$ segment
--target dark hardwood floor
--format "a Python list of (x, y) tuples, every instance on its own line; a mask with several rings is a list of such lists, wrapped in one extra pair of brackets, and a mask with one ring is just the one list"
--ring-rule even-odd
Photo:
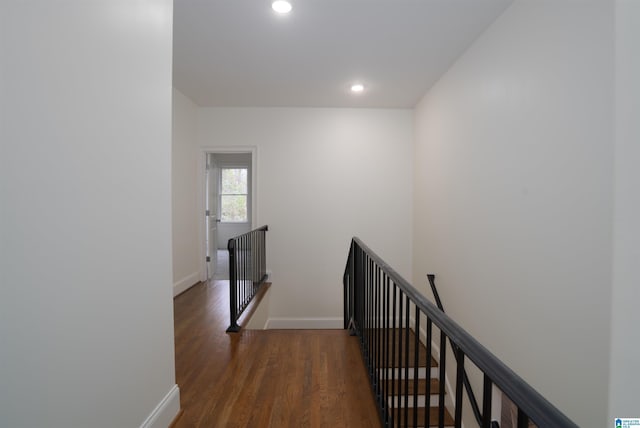
[(342, 330), (245, 330), (235, 334), (224, 333), (228, 323), (228, 281), (216, 281), (210, 284), (199, 284), (174, 299), (176, 366), (176, 380), (180, 388), (183, 414), (174, 424), (175, 428), (200, 427), (381, 427), (357, 340)]

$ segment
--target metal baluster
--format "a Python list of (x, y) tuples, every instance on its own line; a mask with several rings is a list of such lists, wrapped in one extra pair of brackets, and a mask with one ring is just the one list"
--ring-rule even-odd
[(363, 296), (364, 302), (362, 336), (363, 344), (363, 348), (365, 355), (365, 361), (367, 365), (367, 374), (370, 375), (368, 361), (369, 356), (368, 351), (368, 322), (369, 300), (368, 286), (367, 282), (368, 268), (368, 260), (367, 255), (363, 253)]
[(427, 317), (426, 335), (427, 357), (426, 367), (427, 373), (427, 377), (426, 375), (427, 382), (425, 394), (427, 403), (427, 410), (425, 413), (425, 422), (424, 426), (429, 428), (430, 424), (430, 414), (431, 392), (431, 376), (432, 354), (432, 320)]
[(388, 426), (389, 422), (389, 405), (388, 403), (389, 391), (389, 321), (390, 309), (389, 305), (390, 295), (390, 289), (389, 278), (385, 274), (384, 278), (385, 290), (385, 307), (384, 312), (385, 316), (384, 321), (384, 330), (385, 334), (384, 347), (384, 373), (385, 377), (384, 400), (385, 409), (384, 416), (384, 421)]
[(392, 380), (391, 383), (392, 392), (391, 396), (392, 400), (392, 414), (390, 419), (392, 428), (395, 424), (395, 422), (397, 415), (396, 409), (397, 407), (395, 400), (396, 382), (396, 324), (397, 302), (397, 287), (394, 281), (393, 286), (393, 302), (392, 311), (393, 315), (392, 320), (392, 326), (391, 330), (392, 336), (392, 340), (391, 344), (392, 348), (392, 354), (391, 375)]
[(379, 316), (379, 348), (380, 352), (379, 363), (379, 377), (381, 381), (381, 393), (384, 405), (386, 408), (386, 395), (387, 391), (386, 386), (386, 379), (385, 375), (386, 371), (385, 355), (387, 342), (386, 337), (385, 321), (386, 313), (386, 307), (387, 303), (386, 298), (386, 290), (385, 286), (386, 282), (386, 274), (381, 269), (380, 274), (380, 292), (381, 306)]
[(405, 332), (404, 330), (405, 338), (405, 363), (404, 388), (404, 392), (403, 396), (404, 400), (404, 426), (408, 428), (408, 422), (409, 410), (408, 404), (409, 370), (409, 343), (410, 321), (410, 301), (408, 296), (405, 296)]
[(249, 243), (248, 245), (249, 236), (243, 236), (243, 240), (242, 257), (244, 265), (244, 269), (242, 286), (243, 298), (241, 308), (242, 311), (246, 305), (248, 297), (247, 279), (249, 274), (249, 268), (248, 263), (249, 259), (248, 255), (248, 251)]
[(242, 285), (244, 277), (243, 264), (243, 251), (242, 253), (243, 245), (243, 239), (241, 238), (235, 242), (239, 243), (236, 247), (236, 260), (239, 264), (238, 273), (238, 278), (236, 282), (236, 286), (238, 297), (236, 310), (237, 310), (236, 316), (239, 316), (239, 313), (244, 297)]
[(240, 279), (238, 283), (239, 291), (239, 295), (238, 314), (243, 304), (244, 300), (244, 280), (246, 274), (244, 268), (244, 237), (239, 239), (239, 246), (237, 254), (237, 258), (239, 262), (240, 266), (239, 270), (240, 272)]
[(368, 263), (368, 267), (367, 288), (369, 295), (369, 302), (368, 325), (368, 343), (367, 347), (368, 355), (369, 371), (372, 382), (373, 385), (374, 383), (373, 347), (373, 329), (374, 307), (373, 272), (373, 260), (369, 258)]
[(529, 423), (529, 419), (527, 415), (518, 407), (517, 420), (517, 428), (528, 428)]
[(380, 266), (376, 264), (376, 294), (378, 299), (378, 303), (376, 313), (376, 379), (378, 383), (378, 399), (380, 404), (380, 408), (383, 408), (383, 384), (384, 384), (382, 376), (382, 334), (381, 315), (383, 311), (382, 279), (382, 272)]
[(349, 299), (350, 305), (348, 310), (351, 312), (350, 315), (351, 319), (349, 320), (350, 326), (353, 330), (351, 334), (357, 334), (357, 328), (356, 324), (357, 320), (356, 303), (357, 302), (356, 295), (356, 265), (357, 261), (356, 250), (356, 243), (352, 242), (350, 253), (351, 264), (349, 268)]
[(230, 298), (230, 325), (226, 331), (229, 332), (238, 332), (240, 328), (237, 322), (237, 314), (236, 310), (237, 300), (237, 295), (235, 286), (237, 274), (235, 267), (236, 260), (235, 253), (235, 246), (236, 242), (233, 240), (229, 240), (228, 245), (229, 256), (230, 274), (229, 288)]
[(484, 374), (483, 385), (483, 409), (482, 428), (491, 428), (491, 417), (492, 395), (492, 382), (486, 373)]
[(440, 344), (439, 367), (439, 397), (438, 420), (439, 426), (443, 426), (445, 414), (445, 403), (444, 399), (445, 393), (446, 353), (446, 346), (447, 342), (445, 333), (440, 329)]
[(354, 250), (353, 282), (354, 286), (353, 290), (354, 296), (354, 308), (355, 314), (354, 318), (356, 323), (356, 334), (361, 343), (362, 315), (362, 291), (360, 286), (361, 278), (361, 271), (360, 248), (357, 243), (354, 243)]
[(365, 311), (366, 305), (365, 282), (365, 258), (363, 250), (359, 247), (359, 271), (358, 275), (359, 279), (359, 283), (358, 286), (360, 294), (360, 312), (359, 314), (360, 318), (359, 323), (360, 321), (360, 340), (362, 345), (364, 346), (365, 334)]
[(377, 353), (376, 355), (377, 347), (376, 325), (377, 303), (376, 283), (377, 279), (377, 265), (372, 260), (371, 275), (372, 304), (373, 312), (372, 310), (371, 329), (371, 356), (373, 372), (374, 390), (374, 394), (377, 401), (378, 397), (377, 367)]
[(454, 421), (455, 425), (455, 428), (461, 428), (462, 418), (462, 405), (463, 407), (462, 398), (463, 390), (464, 368), (464, 363), (465, 355), (459, 348), (456, 352), (457, 356), (456, 360), (457, 366), (455, 394), (456, 395), (455, 400), (455, 417)]
[(368, 301), (367, 326), (367, 346), (369, 373), (371, 378), (373, 376), (372, 365), (372, 350), (371, 346), (372, 340), (372, 323), (373, 301), (373, 295), (371, 287), (372, 279), (372, 260), (368, 257), (367, 266), (367, 277), (366, 288), (368, 295)]
[(403, 308), (404, 294), (402, 290), (399, 290), (399, 312), (398, 343), (398, 394), (395, 398), (397, 402), (398, 406), (399, 416), (399, 425), (406, 427), (406, 421), (403, 425), (404, 414), (405, 410), (402, 405), (402, 386), (403, 378), (402, 374), (403, 362), (403, 328), (402, 330), (403, 322)]
[(254, 244), (255, 236), (256, 235), (252, 234), (248, 237), (249, 244), (249, 248), (247, 253), (248, 255), (248, 275), (249, 277), (247, 282), (247, 286), (249, 294), (248, 300), (254, 297), (255, 271), (255, 248)]
[(251, 267), (252, 259), (252, 239), (251, 234), (246, 236), (245, 241), (246, 241), (245, 260), (246, 268), (245, 291), (245, 301), (243, 307), (243, 311), (246, 306), (252, 295), (252, 271), (251, 273), (252, 265)]
[(417, 306), (414, 305), (415, 309), (414, 338), (414, 380), (413, 378), (414, 386), (413, 390), (414, 392), (413, 403), (414, 407), (413, 418), (413, 425), (417, 427), (418, 421), (418, 411), (417, 413), (418, 405), (418, 380), (420, 348), (419, 335), (420, 312)]

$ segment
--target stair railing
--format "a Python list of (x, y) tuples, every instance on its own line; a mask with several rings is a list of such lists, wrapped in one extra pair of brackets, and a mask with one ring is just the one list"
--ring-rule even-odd
[[(476, 397), (469, 381), (466, 369), (463, 369), (462, 373), (463, 379), (463, 384), (472, 410), (477, 423), (481, 426), (482, 424), (482, 415)], [(435, 274), (428, 274), (427, 277), (438, 308), (444, 313), (444, 308), (435, 284)], [(457, 358), (458, 350), (454, 342), (450, 339), (449, 341), (454, 353)], [(491, 428), (499, 428), (499, 423), (493, 420)]]
[[(482, 409), (479, 422), (482, 428), (491, 428), (493, 423), (491, 416), (493, 384), (514, 403), (517, 409), (517, 428), (527, 428), (530, 421), (541, 427), (572, 428), (577, 426), (436, 306), (429, 301), (359, 239), (354, 237), (351, 244), (343, 278), (344, 288), (344, 326), (358, 337), (366, 367), (382, 422), (384, 427), (451, 426), (462, 427), (463, 394), (465, 359), (471, 361), (483, 374)], [(446, 396), (445, 386), (448, 340), (453, 344), (455, 376), (454, 398)], [(431, 411), (431, 394), (437, 393), (437, 406)], [(428, 408), (423, 412), (419, 411), (421, 403)], [(431, 373), (437, 369), (437, 380)], [(453, 417), (446, 407), (453, 408)], [(419, 378), (427, 378), (422, 383)], [(419, 397), (426, 397), (420, 402)]]
[(268, 227), (266, 225), (228, 240), (229, 259), (230, 313), (230, 325), (226, 332), (237, 332), (241, 329), (238, 323), (238, 319), (249, 304), (267, 278), (266, 267), (266, 234)]

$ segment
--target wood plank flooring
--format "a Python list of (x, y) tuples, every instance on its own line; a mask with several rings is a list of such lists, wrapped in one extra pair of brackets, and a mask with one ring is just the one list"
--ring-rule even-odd
[(176, 298), (174, 304), (176, 362), (176, 380), (180, 388), (183, 414), (175, 423), (174, 428), (200, 427), (380, 427), (380, 421), (362, 359), (357, 339), (342, 330), (277, 330), (259, 331), (244, 330), (236, 334), (224, 333), (228, 323), (228, 281), (216, 281), (210, 284), (199, 284)]

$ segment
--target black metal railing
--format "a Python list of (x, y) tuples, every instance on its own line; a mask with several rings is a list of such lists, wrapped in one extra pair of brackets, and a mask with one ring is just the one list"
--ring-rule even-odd
[[(450, 426), (461, 427), (464, 403), (463, 393), (465, 364), (469, 360), (482, 374), (482, 408), (478, 425), (484, 428), (495, 426), (491, 416), (493, 387), (497, 387), (517, 408), (517, 428), (526, 428), (531, 422), (540, 427), (564, 428), (577, 426), (436, 306), (429, 301), (359, 239), (353, 237), (344, 274), (344, 326), (357, 336), (361, 345), (363, 356), (384, 427)], [(453, 364), (455, 375), (453, 398), (445, 389), (447, 364)], [(449, 363), (447, 356), (447, 341), (453, 345), (450, 349), (455, 358)], [(465, 421), (466, 426), (474, 425), (469, 421)]]
[(265, 225), (249, 232), (232, 238), (228, 240), (230, 289), (230, 325), (226, 332), (237, 332), (241, 329), (237, 321), (267, 278), (266, 267), (266, 233), (269, 227)]
[[(463, 385), (472, 411), (478, 425), (482, 426), (482, 414), (474, 392), (471, 386), (466, 369), (463, 368), (462, 372), (463, 380)], [(444, 313), (444, 308), (435, 284), (435, 274), (428, 274), (427, 276), (437, 307)], [(457, 347), (453, 341), (449, 339), (450, 346), (453, 349), (454, 355), (458, 355), (458, 351)], [(491, 428), (499, 428), (499, 423), (496, 421), (492, 421)]]

